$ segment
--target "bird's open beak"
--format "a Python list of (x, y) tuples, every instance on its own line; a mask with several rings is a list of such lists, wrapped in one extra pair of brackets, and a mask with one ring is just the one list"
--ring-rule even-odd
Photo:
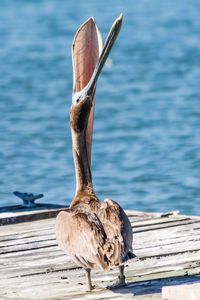
[(85, 22), (79, 29), (74, 39), (73, 47), (72, 51), (73, 57), (74, 83), (73, 94), (83, 91), (89, 96), (94, 95), (97, 82), (99, 76), (110, 52), (113, 46), (121, 28), (122, 22), (122, 14), (113, 23), (106, 39), (106, 40), (104, 45), (102, 49), (102, 40), (98, 29), (94, 21), (92, 18)]

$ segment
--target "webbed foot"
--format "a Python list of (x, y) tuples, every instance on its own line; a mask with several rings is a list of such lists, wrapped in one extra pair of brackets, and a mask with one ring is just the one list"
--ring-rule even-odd
[(106, 287), (107, 289), (111, 289), (110, 290), (119, 288), (124, 287), (127, 285), (125, 279), (125, 275), (124, 278), (121, 278), (119, 276), (117, 281), (115, 281), (117, 282), (111, 285)]
[(124, 265), (120, 265), (122, 266), (119, 266), (119, 274), (117, 282), (110, 286), (107, 286), (107, 289), (115, 289), (126, 286), (126, 283), (124, 273)]

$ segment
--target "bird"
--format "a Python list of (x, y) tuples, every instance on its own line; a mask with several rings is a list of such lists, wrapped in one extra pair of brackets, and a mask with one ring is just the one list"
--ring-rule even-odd
[(131, 224), (125, 212), (117, 202), (108, 198), (101, 202), (97, 196), (92, 182), (91, 163), (91, 155), (96, 87), (98, 78), (118, 35), (121, 28), (123, 18), (122, 14), (114, 21), (103, 46), (101, 35), (94, 19), (90, 18), (80, 26), (75, 35), (72, 46), (73, 84), (72, 103), (70, 111), (70, 123), (72, 139), (72, 148), (76, 179), (76, 189), (75, 194), (69, 207), (57, 215), (56, 220), (56, 237), (59, 247), (79, 266), (85, 270), (86, 276), (87, 290), (91, 292), (94, 288), (91, 278), (91, 270), (96, 267), (100, 268), (104, 271), (108, 271), (115, 266), (119, 268), (119, 275), (116, 283), (113, 287), (125, 286), (124, 263), (127, 261), (136, 257), (132, 249), (133, 235)]

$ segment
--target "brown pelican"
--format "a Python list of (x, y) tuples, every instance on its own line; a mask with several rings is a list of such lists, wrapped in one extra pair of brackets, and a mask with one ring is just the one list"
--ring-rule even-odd
[(122, 14), (115, 21), (112, 26), (103, 47), (100, 33), (93, 18), (86, 21), (78, 30), (75, 36), (72, 47), (73, 77), (74, 82), (72, 104), (70, 114), (70, 122), (72, 138), (72, 144), (76, 178), (76, 190), (75, 195), (69, 208), (59, 213), (56, 220), (56, 234), (58, 243), (60, 247), (66, 254), (70, 256), (75, 263), (85, 269), (87, 278), (88, 288), (91, 292), (93, 288), (91, 280), (91, 269), (95, 267), (99, 267), (106, 271), (115, 266), (119, 267), (118, 285), (125, 285), (124, 267), (124, 263), (135, 256), (132, 251), (132, 230), (130, 222), (126, 214), (119, 204), (112, 200), (106, 198), (102, 204), (95, 193), (92, 182), (91, 167), (91, 150), (96, 86), (99, 75), (115, 41), (120, 30), (122, 22)]

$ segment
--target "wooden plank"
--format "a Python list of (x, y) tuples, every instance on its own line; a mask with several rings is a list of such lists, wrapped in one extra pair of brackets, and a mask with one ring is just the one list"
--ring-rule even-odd
[(46, 204), (37, 204), (37, 206), (32, 208), (26, 208), (22, 206), (12, 206), (0, 209), (1, 210), (0, 225), (16, 224), (17, 223), (31, 221), (55, 217), (60, 211), (67, 209), (60, 205)]
[(163, 287), (162, 290), (162, 298), (168, 300), (190, 300), (188, 299), (195, 300), (199, 300), (200, 296), (200, 285), (199, 283), (197, 284), (189, 284), (185, 285), (171, 286)]
[[(184, 217), (180, 216), (179, 217), (175, 217), (159, 218), (151, 218), (143, 220), (134, 220), (134, 218), (129, 218), (134, 228), (141, 227), (143, 227), (153, 225), (158, 225), (162, 224), (171, 223), (179, 221), (179, 222), (182, 221), (193, 220), (192, 218), (188, 217)], [(198, 220), (194, 219), (196, 221)]]
[(15, 234), (24, 234), (25, 236), (30, 233), (33, 232), (37, 231), (38, 233), (38, 230), (42, 232), (42, 231), (46, 231), (46, 233), (49, 229), (53, 230), (54, 229), (53, 224), (55, 224), (55, 218), (50, 218), (52, 219), (40, 220), (34, 221), (29, 223), (29, 222), (15, 224), (9, 225), (0, 226), (0, 239), (1, 241), (4, 236), (6, 240), (8, 235), (15, 237)]
[(174, 222), (167, 223), (167, 226), (166, 223), (155, 224), (148, 226), (141, 226), (137, 228), (136, 229), (133, 225), (133, 233), (137, 233), (141, 232), (150, 231), (156, 230), (156, 231), (163, 228), (168, 228), (180, 226), (191, 224), (198, 224), (199, 227), (200, 225), (200, 220), (187, 219), (185, 220), (178, 221), (180, 220), (178, 220)]
[(16, 241), (17, 239), (17, 244), (19, 245), (33, 243), (31, 242), (38, 241), (51, 240), (55, 240), (55, 234), (54, 232), (50, 233), (49, 232), (45, 233), (37, 235), (37, 233), (34, 235), (28, 235), (28, 236), (15, 239), (14, 236), (11, 240), (7, 235), (7, 239), (0, 240), (0, 249), (5, 248), (7, 248), (9, 246), (16, 245)]

